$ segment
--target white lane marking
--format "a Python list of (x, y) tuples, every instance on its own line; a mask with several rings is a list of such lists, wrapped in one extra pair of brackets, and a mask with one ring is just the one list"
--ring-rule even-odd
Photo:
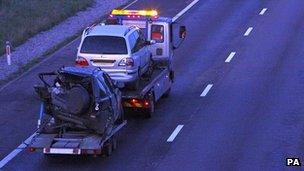
[(176, 137), (183, 127), (185, 125), (178, 125), (176, 128), (167, 140), (167, 142), (173, 142)]
[(139, 0), (134, 0), (134, 1), (123, 8), (123, 10), (127, 9), (129, 7), (138, 1)]
[(244, 36), (249, 36), (249, 35), (253, 29), (253, 27), (249, 27), (245, 33)]
[(259, 14), (260, 15), (264, 15), (267, 10), (267, 8), (263, 8)]
[(181, 11), (174, 17), (173, 17), (172, 21), (174, 22), (183, 15), (191, 8), (196, 4), (200, 1), (199, 0), (195, 0), (192, 2), (186, 7)]
[(33, 134), (28, 138), (14, 150), (3, 159), (0, 162), (0, 170), (3, 167), (10, 161), (27, 147), (27, 145), (25, 144), (29, 144), (34, 136), (37, 134), (35, 133)]
[(201, 97), (205, 97), (213, 86), (213, 84), (208, 84), (206, 88), (204, 90), (200, 96)]
[(227, 63), (229, 63), (235, 55), (237, 53), (235, 52), (231, 52), (230, 54), (225, 61)]

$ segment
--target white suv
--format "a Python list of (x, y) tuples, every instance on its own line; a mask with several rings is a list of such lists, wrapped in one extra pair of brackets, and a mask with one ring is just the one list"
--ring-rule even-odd
[(148, 46), (150, 42), (146, 40), (141, 31), (138, 27), (131, 27), (120, 25), (98, 25), (93, 27), (87, 28), (83, 33), (82, 39), (79, 47), (76, 62), (77, 65), (84, 66), (95, 66), (100, 67), (109, 74), (111, 78), (117, 81), (125, 83), (129, 87), (133, 89), (137, 89), (139, 85), (139, 82), (141, 75), (147, 72), (152, 63), (152, 55), (149, 50)]

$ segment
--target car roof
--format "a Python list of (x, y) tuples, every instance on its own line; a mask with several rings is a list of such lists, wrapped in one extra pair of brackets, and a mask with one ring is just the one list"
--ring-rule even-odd
[(103, 74), (103, 72), (100, 68), (96, 67), (65, 67), (61, 69), (61, 72), (75, 75), (84, 76), (93, 76), (98, 70), (98, 72), (102, 72)]
[(98, 25), (94, 27), (89, 31), (89, 32), (87, 36), (103, 36), (101, 35), (110, 36), (125, 37), (126, 33), (130, 31), (130, 27), (122, 25)]

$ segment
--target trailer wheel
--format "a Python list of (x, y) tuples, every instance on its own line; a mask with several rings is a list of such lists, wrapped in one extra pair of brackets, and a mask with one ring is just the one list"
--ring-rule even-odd
[(155, 111), (155, 101), (154, 94), (152, 93), (150, 93), (147, 100), (148, 100), (150, 105), (148, 106), (150, 107), (144, 110), (144, 114), (145, 118), (151, 118), (153, 115)]
[(115, 135), (113, 138), (112, 148), (114, 152), (118, 147), (118, 139)]
[(112, 155), (113, 149), (113, 144), (112, 140), (109, 140), (107, 144), (107, 146), (106, 144), (104, 151), (105, 149), (105, 155), (108, 157)]

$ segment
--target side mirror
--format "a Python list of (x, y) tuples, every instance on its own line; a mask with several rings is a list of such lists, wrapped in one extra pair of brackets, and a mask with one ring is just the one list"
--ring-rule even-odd
[(154, 40), (149, 40), (151, 41), (147, 40), (146, 43), (146, 45), (152, 45), (156, 44), (156, 41)]
[(152, 45), (156, 44), (156, 41), (155, 40), (151, 40), (149, 41), (150, 45)]
[(187, 29), (186, 31), (186, 26), (180, 26), (179, 31), (179, 36), (181, 39), (185, 39), (186, 37)]

